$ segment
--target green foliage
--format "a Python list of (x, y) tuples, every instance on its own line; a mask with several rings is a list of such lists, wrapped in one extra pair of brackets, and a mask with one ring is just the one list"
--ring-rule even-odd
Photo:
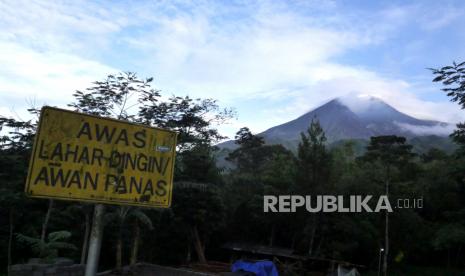
[(227, 137), (222, 136), (214, 126), (224, 123), (235, 115), (232, 109), (220, 109), (216, 100), (210, 99), (192, 99), (188, 96), (184, 97), (178, 97), (174, 96), (169, 98), (167, 102), (161, 102), (157, 94), (144, 92), (139, 99), (140, 105), (137, 117), (137, 121), (142, 123), (173, 130), (178, 132), (178, 150), (181, 151), (192, 148), (193, 146), (205, 143), (211, 145), (213, 142), (217, 142)]
[(222, 224), (224, 208), (222, 201), (217, 191), (214, 187), (201, 187), (191, 186), (193, 187), (188, 187), (176, 189), (173, 196), (177, 199), (173, 205), (173, 211), (175, 215), (182, 219), (183, 222), (188, 226), (197, 226), (205, 231), (205, 235), (214, 231)]
[(249, 129), (250, 128), (244, 127), (243, 126), (236, 134), (235, 139), (235, 143), (246, 149), (254, 148), (262, 146), (265, 143), (263, 138), (258, 136), (253, 135)]
[(433, 246), (437, 249), (448, 249), (457, 245), (465, 243), (465, 226), (455, 223), (450, 223), (452, 224), (447, 224), (443, 226), (436, 232), (435, 237), (433, 241)]
[(227, 160), (232, 162), (236, 165), (236, 169), (241, 173), (247, 173), (252, 174), (256, 173), (262, 164), (265, 157), (263, 150), (264, 141), (262, 137), (259, 137), (252, 134), (249, 129), (245, 127), (240, 129), (236, 134), (236, 139), (235, 143), (240, 146), (230, 153), (226, 159)]
[(320, 191), (323, 186), (328, 183), (330, 174), (331, 162), (332, 162), (331, 157), (326, 147), (326, 136), (318, 120), (312, 120), (306, 134), (301, 132), (301, 141), (298, 146), (297, 157), (297, 185), (300, 186), (297, 191), (304, 194)]
[(200, 144), (187, 151), (180, 152), (177, 157), (178, 161), (177, 169), (175, 179), (181, 181), (192, 181), (204, 183), (221, 183), (221, 178), (220, 171), (216, 164), (216, 160), (214, 156), (217, 149), (206, 144)]
[(131, 220), (136, 220), (149, 229), (153, 229), (153, 225), (151, 219), (144, 213), (143, 209), (137, 207), (129, 206), (118, 206), (110, 209), (110, 211), (105, 213), (104, 218), (104, 223), (107, 224), (113, 222), (117, 223), (121, 227), (123, 227), (126, 221)]
[(160, 95), (158, 91), (151, 88), (150, 84), (153, 80), (153, 78), (148, 78), (144, 80), (140, 79), (135, 73), (129, 72), (124, 72), (117, 75), (109, 75), (105, 80), (94, 82), (94, 86), (88, 88), (84, 91), (76, 91), (73, 95), (77, 101), (68, 105), (77, 111), (98, 116), (111, 117), (122, 119), (130, 119), (135, 117), (128, 112), (132, 106), (128, 106), (132, 97), (139, 96), (136, 94), (151, 95), (157, 99)]
[(71, 233), (67, 231), (56, 231), (48, 234), (47, 238), (44, 242), (39, 238), (30, 237), (22, 234), (16, 234), (17, 240), (30, 246), (40, 259), (49, 260), (58, 257), (58, 251), (62, 249), (77, 250), (77, 248), (72, 244), (65, 241), (71, 237)]
[(445, 66), (439, 69), (431, 69), (434, 75), (436, 75), (432, 82), (441, 82), (445, 87), (441, 89), (448, 94), (447, 96), (451, 97), (451, 101), (457, 102), (465, 109), (465, 62), (457, 63), (453, 61), (453, 65)]
[[(453, 61), (453, 65), (445, 66), (439, 69), (430, 69), (436, 77), (433, 80), (433, 82), (441, 82), (443, 85), (442, 91), (446, 92), (453, 102), (457, 102), (463, 110), (465, 107), (465, 62), (457, 63)], [(459, 123), (456, 130), (451, 134), (451, 136), (455, 142), (465, 148), (465, 123)]]
[(373, 162), (379, 161), (387, 166), (389, 164), (394, 165), (401, 165), (409, 161), (414, 155), (412, 152), (412, 145), (406, 144), (406, 140), (404, 137), (392, 136), (379, 136), (375, 137), (371, 137), (370, 143), (367, 148), (367, 153), (363, 157), (364, 161)]

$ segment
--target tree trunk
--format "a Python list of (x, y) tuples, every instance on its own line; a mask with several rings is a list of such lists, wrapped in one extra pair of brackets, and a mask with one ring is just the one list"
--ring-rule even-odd
[(460, 258), (459, 258), (460, 256), (462, 245), (459, 245), (458, 248), (455, 261), (455, 266), (459, 266), (459, 262)]
[[(383, 276), (387, 276), (388, 261), (389, 249), (389, 213), (386, 209), (385, 216), (385, 244), (384, 253), (383, 272)], [(386, 181), (385, 186), (386, 192), (386, 196), (389, 197), (389, 190), (390, 170), (390, 166), (387, 166), (386, 171)]]
[(449, 247), (447, 250), (447, 267), (449, 270), (450, 266), (450, 253), (451, 249)]
[(324, 241), (325, 237), (326, 236), (322, 235), (321, 239), (320, 239), (317, 247), (315, 251), (315, 256), (318, 256), (320, 252), (321, 247)]
[(86, 211), (85, 216), (85, 230), (83, 244), (81, 254), (81, 259), (80, 264), (85, 264), (87, 256), (88, 244), (89, 240), (90, 228), (90, 216)]
[(42, 225), (41, 237), (41, 241), (44, 242), (45, 240), (48, 224), (50, 218), (51, 212), (53, 208), (53, 203), (54, 203), (52, 199), (49, 199), (49, 203), (47, 212)]
[(133, 265), (137, 263), (138, 251), (139, 247), (140, 235), (140, 227), (138, 221), (135, 221), (134, 228), (134, 238), (132, 252), (130, 262), (131, 265)]
[(295, 234), (293, 235), (290, 248), (294, 250), (295, 248), (296, 241), (298, 233), (297, 235), (297, 233), (293, 233)]
[(313, 216), (312, 231), (310, 239), (309, 247), (308, 251), (308, 255), (311, 256), (312, 256), (313, 252), (313, 250), (315, 238), (317, 227), (316, 220), (316, 216)]
[(12, 208), (10, 208), (9, 213), (9, 230), (8, 249), (8, 276), (10, 273), (10, 267), (12, 264), (12, 244), (13, 238), (14, 224), (13, 220), (14, 216), (14, 209)]
[(189, 242), (187, 249), (186, 262), (186, 264), (189, 264), (191, 261), (191, 246)]
[(314, 226), (312, 226), (312, 233), (310, 239), (308, 253), (309, 256), (312, 256), (313, 252), (314, 239), (316, 230), (316, 227)]
[(121, 269), (122, 267), (122, 232), (121, 225), (120, 227), (117, 239), (116, 250), (116, 267), (117, 269)]
[(387, 211), (386, 210), (385, 217), (385, 243), (384, 254), (383, 271), (383, 275), (386, 276), (387, 276), (388, 257), (389, 249), (389, 215)]
[(275, 228), (276, 228), (275, 224), (273, 224), (271, 230), (269, 242), (269, 247), (272, 247), (273, 245), (275, 233)]
[(200, 237), (198, 231), (197, 226), (194, 226), (192, 229), (192, 235), (194, 239), (194, 246), (200, 263), (205, 264), (207, 263), (204, 252), (204, 248), (200, 239)]

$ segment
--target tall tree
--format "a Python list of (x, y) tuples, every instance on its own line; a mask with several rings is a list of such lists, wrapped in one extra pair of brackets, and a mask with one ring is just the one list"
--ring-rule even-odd
[[(155, 99), (160, 97), (159, 91), (152, 88), (151, 85), (153, 78), (140, 79), (135, 72), (125, 72), (114, 75), (108, 75), (106, 79), (102, 81), (95, 81), (92, 86), (83, 91), (77, 91), (73, 94), (75, 101), (67, 105), (77, 110), (76, 111), (98, 116), (115, 118), (121, 120), (136, 121), (137, 109), (133, 109), (139, 104), (138, 99), (144, 95), (151, 94)], [(128, 215), (130, 207), (120, 206), (117, 211), (107, 214), (107, 217), (118, 217), (119, 226), (117, 231), (116, 256), (116, 267), (121, 269), (122, 263), (122, 229)], [(97, 212), (103, 212), (103, 205), (94, 205), (94, 221), (97, 216)]]
[[(294, 184), (296, 170), (295, 169), (295, 157), (292, 152), (281, 145), (269, 145), (264, 147), (268, 157), (262, 166), (260, 173), (260, 178), (264, 185), (263, 194), (268, 195), (276, 195), (276, 196), (288, 194), (292, 194), (292, 188)], [(268, 245), (274, 247), (280, 228), (290, 229), (294, 217), (288, 214), (272, 213), (264, 213), (262, 217), (260, 223), (267, 226), (270, 230)], [(286, 235), (290, 238), (285, 243), (292, 246), (292, 235)]]
[[(390, 190), (390, 186), (392, 179), (392, 171), (393, 167), (399, 167), (408, 163), (414, 155), (412, 152), (412, 145), (406, 144), (406, 140), (404, 137), (392, 136), (379, 136), (375, 137), (371, 137), (370, 142), (367, 148), (367, 152), (362, 157), (363, 161), (376, 162), (380, 164), (384, 171), (383, 180), (384, 178), (385, 195), (389, 197)], [(387, 275), (389, 252), (389, 212), (387, 210), (385, 216), (385, 235), (384, 239), (385, 243), (384, 248), (383, 271), (384, 275)]]
[(173, 210), (175, 215), (182, 219), (182, 224), (185, 225), (197, 256), (200, 263), (207, 263), (205, 252), (209, 235), (217, 229), (222, 224), (223, 218), (223, 204), (218, 192), (218, 187), (221, 181), (220, 172), (216, 165), (216, 161), (213, 155), (215, 148), (207, 144), (203, 143), (197, 145), (189, 150), (186, 150), (180, 153), (178, 169), (176, 177), (176, 183), (186, 183), (185, 186), (175, 189), (173, 196), (176, 200), (173, 204)]
[(313, 118), (306, 133), (301, 133), (301, 140), (299, 143), (297, 151), (297, 166), (298, 170), (297, 177), (297, 182), (300, 186), (301, 192), (314, 192), (321, 188), (328, 180), (330, 167), (331, 158), (326, 146), (326, 138), (325, 133), (318, 120)]
[(239, 147), (233, 151), (228, 155), (227, 160), (231, 161), (236, 165), (236, 169), (241, 173), (247, 173), (253, 175), (257, 173), (259, 168), (262, 164), (265, 157), (263, 150), (262, 150), (265, 143), (263, 138), (252, 134), (248, 127), (243, 127), (236, 133), (235, 138), (235, 142)]
[[(326, 138), (325, 133), (318, 120), (315, 117), (310, 123), (306, 133), (301, 133), (301, 140), (298, 144), (296, 165), (297, 169), (296, 178), (296, 192), (303, 195), (320, 194), (326, 186), (325, 194), (328, 192), (327, 185), (329, 183), (331, 163), (331, 156), (326, 147)], [(309, 255), (314, 255), (316, 237), (319, 226), (319, 222), (320, 216), (317, 214), (311, 214), (305, 228), (309, 235), (308, 252)]]
[[(431, 69), (435, 77), (432, 82), (441, 82), (443, 86), (441, 90), (445, 92), (452, 102), (456, 102), (460, 105), (462, 109), (465, 109), (465, 61), (460, 63), (453, 62), (452, 64), (438, 69)], [(454, 206), (455, 211), (447, 211), (449, 219), (446, 221), (446, 225), (442, 226), (437, 232), (434, 242), (434, 248), (447, 249), (448, 258), (447, 263), (450, 264), (450, 250), (455, 246), (459, 245), (457, 256), (458, 258), (463, 242), (463, 229), (465, 229), (464, 219), (465, 209), (463, 205)], [(463, 166), (465, 159), (465, 122), (461, 122), (456, 125), (454, 132), (450, 135), (456, 144), (460, 146), (455, 155), (455, 159), (450, 162), (448, 168), (455, 168), (455, 172), (447, 176), (455, 178), (457, 183), (449, 182), (446, 184), (459, 185), (460, 188), (458, 192), (454, 193), (454, 197), (461, 196), (461, 201), (463, 201), (464, 188), (465, 184), (465, 175), (463, 172)], [(454, 202), (453, 199), (448, 202)]]
[(173, 212), (181, 220), (180, 225), (185, 230), (185, 234), (189, 236), (200, 263), (206, 263), (207, 259), (205, 253), (206, 247), (208, 243), (210, 235), (220, 227), (223, 222), (223, 216), (224, 208), (216, 187), (209, 185), (194, 185), (184, 187), (178, 187), (174, 192), (177, 200), (173, 204)]
[[(26, 201), (23, 191), (23, 185), (27, 172), (27, 168), (37, 125), (36, 120), (24, 121), (20, 121), (13, 119), (0, 116), (0, 132), (3, 136), (0, 136), (0, 177), (2, 180), (2, 184), (0, 188), (0, 202), (1, 210), (8, 210), (8, 214), (5, 214), (8, 219), (8, 235), (7, 258), (7, 262), (8, 270), (12, 262), (13, 244), (16, 221), (19, 211)], [(36, 109), (30, 109), (30, 112), (34, 113)], [(5, 130), (6, 134), (1, 132)]]
[(247, 242), (259, 240), (267, 243), (271, 246), (275, 245), (275, 241), (279, 231), (280, 226), (285, 224), (283, 215), (262, 212), (263, 206), (263, 195), (276, 195), (289, 193), (294, 180), (294, 154), (281, 145), (267, 145), (262, 137), (252, 134), (249, 128), (243, 127), (235, 134), (235, 143), (238, 147), (225, 158), (234, 165), (234, 166), (225, 179), (226, 184), (223, 191), (223, 196), (228, 213), (229, 223), (233, 226), (228, 229), (231, 239)]

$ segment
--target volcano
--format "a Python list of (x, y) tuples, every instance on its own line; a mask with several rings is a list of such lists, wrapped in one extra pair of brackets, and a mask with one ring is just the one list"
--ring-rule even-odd
[[(282, 144), (290, 148), (295, 148), (300, 140), (300, 133), (305, 132), (309, 126), (312, 120), (318, 120), (326, 135), (328, 143), (334, 143), (345, 140), (369, 140), (371, 136), (392, 135), (403, 136), (410, 140), (417, 141), (449, 141), (448, 135), (452, 132), (454, 125), (439, 121), (418, 119), (401, 112), (378, 98), (374, 97), (365, 97), (347, 97), (335, 98), (295, 119), (280, 125), (271, 128), (257, 135), (263, 137), (268, 144)], [(233, 148), (236, 146), (232, 140), (218, 145), (222, 148)]]
[(431, 135), (446, 136), (451, 132), (451, 125), (443, 122), (428, 120), (423, 120), (412, 117), (397, 110), (380, 99), (373, 97), (355, 97), (349, 98), (336, 98), (317, 108), (289, 122), (273, 127), (259, 134), (267, 141), (274, 142), (281, 140), (287, 141), (300, 139), (300, 133), (306, 130), (312, 120), (318, 120), (325, 132), (329, 143), (340, 140), (353, 139), (368, 139), (372, 136), (389, 135), (394, 135), (403, 136), (409, 138), (420, 136), (427, 136)]

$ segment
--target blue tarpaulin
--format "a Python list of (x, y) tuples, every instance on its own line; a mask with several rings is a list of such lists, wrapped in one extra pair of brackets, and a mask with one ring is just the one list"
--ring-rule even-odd
[(252, 263), (253, 262), (246, 262), (241, 260), (237, 260), (232, 266), (232, 272), (244, 271), (251, 272), (255, 273), (258, 276), (279, 276), (279, 275), (275, 266), (273, 262), (269, 261), (260, 261)]

